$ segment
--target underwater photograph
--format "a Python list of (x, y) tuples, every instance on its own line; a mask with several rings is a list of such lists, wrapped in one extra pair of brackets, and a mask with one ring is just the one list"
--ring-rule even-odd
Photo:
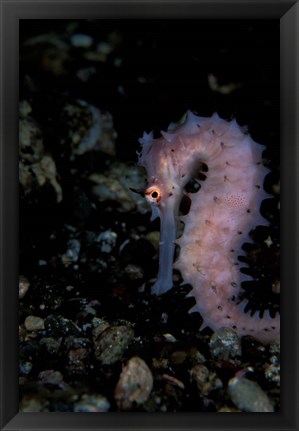
[(241, 20), (161, 19), (22, 20), (19, 27), (19, 404), (20, 412), (140, 412), (251, 413), (280, 412), (280, 35), (278, 19)]

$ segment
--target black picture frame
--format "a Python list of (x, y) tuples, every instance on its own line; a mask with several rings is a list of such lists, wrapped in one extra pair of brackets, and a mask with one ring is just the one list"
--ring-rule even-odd
[[(209, 429), (244, 429), (298, 430), (298, 368), (298, 272), (297, 268), (298, 248), (298, 150), (299, 135), (298, 130), (299, 22), (299, 5), (297, 1), (192, 1), (97, 1), (41, 1), (37, 2), (1, 0), (1, 137), (1, 294), (1, 380), (1, 430), (54, 429), (148, 430), (169, 429), (174, 430)], [(282, 315), (287, 317), (282, 323), (282, 401), (280, 413), (257, 414), (249, 413), (220, 415), (212, 413), (201, 415), (196, 413), (158, 414), (111, 413), (107, 415), (80, 413), (75, 415), (67, 413), (19, 413), (18, 396), (17, 312), (18, 258), (18, 169), (17, 161), (18, 139), (17, 114), (18, 94), (18, 28), (20, 19), (47, 19), (74, 18), (83, 16), (87, 18), (97, 16), (104, 18), (206, 18), (280, 18), (281, 38), (281, 114), (282, 194), (281, 204), (282, 214), (282, 273), (284, 292), (282, 296)]]

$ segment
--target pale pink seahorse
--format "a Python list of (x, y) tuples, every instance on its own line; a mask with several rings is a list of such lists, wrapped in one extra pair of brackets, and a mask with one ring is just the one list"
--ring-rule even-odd
[[(244, 242), (251, 242), (249, 232), (258, 225), (269, 225), (268, 221), (260, 213), (261, 201), (270, 196), (263, 189), (264, 176), (270, 171), (263, 165), (262, 158), (263, 146), (253, 141), (248, 133), (234, 121), (223, 120), (216, 114), (209, 118), (196, 116), (188, 110), (184, 122), (178, 125), (171, 124), (166, 132), (161, 131), (162, 137), (153, 139), (153, 133), (145, 133), (139, 141), (142, 145), (138, 163), (147, 170), (148, 186), (145, 194), (152, 207), (152, 219), (160, 217), (160, 230), (159, 271), (157, 280), (152, 289), (152, 294), (161, 295), (173, 287), (173, 266), (180, 271), (184, 282), (192, 285), (192, 291), (187, 295), (195, 298), (196, 304), (190, 311), (200, 313), (203, 319), (202, 328), (207, 326), (214, 330), (224, 327), (232, 327), (240, 336), (250, 334), (264, 343), (280, 337), (280, 317), (278, 313), (273, 318), (267, 309), (261, 318), (258, 311), (252, 316), (243, 312), (248, 301), (236, 301), (243, 281), (252, 280), (252, 277), (241, 272), (236, 264), (239, 256), (245, 255), (242, 246)], [(184, 188), (202, 164), (208, 165), (207, 179), (201, 184), (200, 192), (189, 194), (191, 205), (188, 215), (179, 216), (179, 206), (185, 192)], [(177, 240), (177, 226), (179, 219), (185, 223), (183, 235)], [(179, 257), (173, 265), (175, 244), (180, 246)]]

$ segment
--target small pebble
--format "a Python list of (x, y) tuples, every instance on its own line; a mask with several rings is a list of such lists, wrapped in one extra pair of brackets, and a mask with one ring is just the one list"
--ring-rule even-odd
[(173, 343), (175, 343), (177, 341), (175, 337), (171, 334), (170, 333), (167, 333), (163, 334), (163, 336), (166, 342)]
[(91, 356), (92, 345), (89, 339), (81, 337), (66, 337), (64, 341), (64, 345), (67, 352), (67, 361), (66, 368), (68, 372), (71, 376), (76, 375), (88, 375)]
[(20, 411), (27, 413), (42, 412), (47, 411), (46, 406), (48, 402), (42, 398), (38, 395), (25, 395), (22, 399), (20, 405)]
[(272, 355), (270, 359), (271, 364), (265, 369), (265, 377), (270, 381), (274, 383), (279, 387), (280, 387), (280, 343), (278, 342), (272, 342), (269, 347), (270, 353), (272, 353)]
[(267, 379), (268, 380), (274, 383), (279, 387), (280, 385), (280, 366), (279, 364), (275, 365), (276, 364), (270, 364), (265, 370), (265, 376)]
[(129, 360), (127, 364), (122, 371), (119, 380), (115, 389), (115, 398), (119, 408), (126, 410), (131, 408), (133, 403), (142, 404), (148, 399), (153, 387), (153, 377), (151, 372), (146, 363), (140, 357), (134, 357)]
[(30, 372), (33, 366), (32, 362), (28, 361), (20, 361), (19, 364), (19, 371), (21, 376), (27, 376)]
[(227, 407), (229, 406), (225, 406), (221, 408), (217, 411), (220, 412), (231, 413), (240, 412), (240, 410), (235, 408)]
[(228, 392), (233, 403), (240, 409), (247, 412), (274, 412), (273, 406), (268, 396), (267, 395), (256, 382), (247, 379), (242, 377), (234, 377), (229, 380), (228, 387)]
[(100, 333), (101, 333), (105, 330), (110, 326), (109, 323), (101, 319), (95, 317), (95, 318), (92, 319), (92, 324), (94, 329), (92, 330), (94, 342), (96, 340)]
[(25, 320), (24, 325), (27, 331), (37, 331), (44, 330), (45, 328), (44, 319), (41, 318), (37, 316), (29, 315), (31, 316), (27, 316)]
[(82, 334), (82, 330), (72, 321), (61, 316), (57, 315), (52, 315), (52, 314), (47, 316), (45, 320), (45, 327), (48, 335), (51, 336), (63, 336), (70, 335), (79, 336)]
[(207, 396), (212, 390), (223, 388), (222, 382), (217, 376), (214, 372), (210, 372), (206, 366), (202, 364), (197, 364), (192, 368), (190, 373), (192, 378), (196, 383), (201, 395)]
[(212, 336), (210, 342), (210, 346), (209, 344), (211, 354), (214, 358), (224, 360), (228, 360), (229, 358), (233, 358), (237, 356), (241, 356), (241, 344), (240, 339), (236, 333), (236, 332), (229, 328), (222, 328), (215, 332)]
[(22, 299), (24, 297), (28, 290), (30, 286), (30, 283), (26, 277), (22, 275), (20, 275), (19, 278), (19, 298)]
[(100, 42), (97, 46), (97, 52), (102, 54), (106, 55), (110, 54), (113, 50), (113, 46), (106, 42)]
[(158, 231), (151, 231), (153, 232), (149, 232), (145, 237), (154, 247), (157, 250), (159, 250), (160, 242), (160, 232)]
[(61, 340), (59, 340), (59, 341), (51, 337), (44, 337), (42, 338), (41, 338), (39, 343), (42, 349), (44, 349), (47, 353), (47, 354), (52, 356), (57, 354), (60, 348), (61, 344)]
[(269, 348), (270, 352), (274, 354), (279, 354), (280, 352), (280, 342), (278, 341), (274, 341), (270, 344)]
[(100, 245), (101, 252), (106, 253), (111, 253), (111, 252), (115, 246), (117, 237), (117, 234), (109, 229), (109, 230), (103, 232), (96, 237), (94, 241)]
[(125, 268), (125, 273), (132, 281), (135, 280), (141, 280), (143, 277), (143, 271), (141, 267), (137, 265), (132, 264), (128, 264)]
[(164, 312), (164, 313), (161, 314), (161, 323), (163, 324), (168, 322), (169, 316), (168, 314)]
[(79, 257), (81, 246), (80, 242), (76, 239), (71, 239), (73, 240), (68, 241), (66, 253), (62, 256), (62, 262), (67, 266), (71, 264), (72, 263), (77, 262), (77, 261)]
[(77, 48), (88, 48), (92, 45), (93, 41), (92, 37), (88, 35), (84, 34), (79, 34), (79, 33), (71, 36), (71, 45)]
[(163, 374), (163, 379), (164, 379), (169, 383), (172, 385), (177, 387), (183, 390), (185, 389), (185, 387), (184, 383), (175, 377), (167, 374)]
[(32, 112), (32, 108), (30, 104), (27, 100), (22, 100), (24, 101), (20, 101), (19, 106), (19, 112), (21, 117), (26, 117)]
[(178, 365), (183, 364), (187, 357), (187, 353), (184, 351), (176, 351), (171, 354), (171, 363), (174, 365)]
[(130, 327), (122, 325), (124, 326), (112, 326), (108, 328), (99, 334), (99, 336), (94, 339), (95, 353), (96, 358), (103, 364), (112, 364), (116, 362), (122, 358), (123, 354), (127, 348), (134, 336), (134, 331)]
[(100, 395), (92, 395), (84, 394), (79, 402), (74, 403), (74, 412), (84, 412), (88, 413), (93, 412), (105, 412), (109, 411), (110, 405), (108, 401), (104, 396)]
[(201, 364), (197, 364), (192, 368), (190, 373), (192, 378), (196, 383), (200, 385), (208, 380), (209, 376), (209, 371), (207, 367)]
[(206, 359), (202, 353), (197, 349), (194, 347), (193, 346), (190, 350), (188, 355), (194, 364), (194, 365), (203, 363), (207, 360)]
[(41, 384), (52, 385), (50, 386), (55, 386), (61, 389), (65, 389), (69, 386), (63, 381), (63, 376), (61, 372), (52, 370), (47, 370), (40, 372), (38, 375), (38, 380)]
[(27, 340), (27, 335), (28, 335), (26, 330), (24, 326), (25, 325), (19, 325), (18, 331), (19, 333), (19, 339), (20, 341), (24, 341)]

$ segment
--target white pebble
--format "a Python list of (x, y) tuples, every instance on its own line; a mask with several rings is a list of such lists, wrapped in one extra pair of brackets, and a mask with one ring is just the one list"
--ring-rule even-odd
[(92, 45), (93, 41), (93, 40), (89, 35), (83, 34), (73, 34), (71, 38), (71, 43), (74, 47), (81, 48), (88, 48)]

